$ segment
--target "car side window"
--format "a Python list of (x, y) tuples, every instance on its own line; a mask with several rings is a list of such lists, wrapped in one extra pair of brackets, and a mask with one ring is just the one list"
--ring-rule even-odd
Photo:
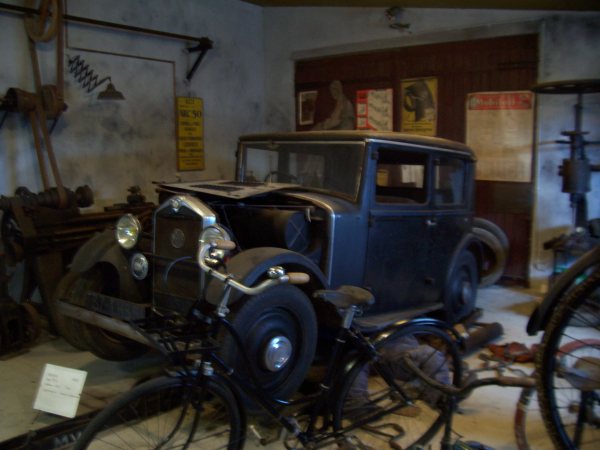
[(407, 150), (380, 148), (378, 154), (376, 185), (376, 202), (381, 203), (401, 203), (408, 204), (412, 203), (421, 204), (427, 202), (427, 165), (428, 155), (424, 153), (405, 151)]
[(460, 159), (443, 156), (435, 159), (434, 192), (434, 201), (435, 205), (455, 206), (464, 204), (465, 200), (465, 177), (466, 171), (465, 166), (465, 162)]

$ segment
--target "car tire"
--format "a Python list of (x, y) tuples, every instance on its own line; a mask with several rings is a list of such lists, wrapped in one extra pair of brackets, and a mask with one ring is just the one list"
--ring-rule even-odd
[(508, 238), (502, 229), (492, 222), (488, 220), (480, 218), (475, 218), (473, 224), (473, 231), (482, 244), (483, 250), (483, 256), (482, 273), (480, 287), (486, 287), (492, 285), (499, 281), (505, 271), (508, 255), (509, 243)]
[[(125, 361), (137, 358), (148, 351), (148, 347), (142, 344), (89, 324), (83, 322), (79, 322), (79, 326), (80, 338), (91, 352), (102, 359), (113, 361)], [(99, 269), (93, 269), (83, 274), (79, 274), (73, 282), (72, 288), (69, 293), (68, 302), (79, 306), (83, 305), (86, 294), (90, 291), (101, 293), (114, 296), (118, 296), (118, 280), (109, 279), (109, 277)]]
[(478, 276), (477, 263), (473, 254), (468, 251), (462, 251), (458, 257), (452, 269), (444, 295), (444, 317), (446, 321), (452, 324), (456, 323), (470, 314), (474, 311), (476, 302), (478, 283)]
[[(240, 299), (232, 308), (231, 323), (244, 344), (251, 368), (247, 367), (247, 362), (230, 333), (222, 334), (221, 357), (243, 377), (250, 377), (249, 369), (254, 371), (262, 388), (269, 394), (277, 398), (287, 399), (298, 389), (305, 378), (315, 356), (317, 337), (317, 321), (313, 306), (304, 292), (295, 286), (285, 284), (273, 287), (257, 295)], [(282, 352), (289, 354), (289, 359), (279, 368), (274, 367), (272, 348), (277, 339), (284, 343)], [(258, 406), (246, 399), (247, 407), (251, 410), (257, 410)]]
[(72, 298), (72, 292), (75, 282), (79, 279), (79, 274), (69, 271), (63, 277), (59, 282), (53, 294), (48, 303), (48, 314), (56, 332), (72, 346), (79, 350), (87, 351), (89, 348), (81, 338), (82, 332), (82, 323), (75, 319), (62, 315), (59, 310), (59, 301), (68, 298)]

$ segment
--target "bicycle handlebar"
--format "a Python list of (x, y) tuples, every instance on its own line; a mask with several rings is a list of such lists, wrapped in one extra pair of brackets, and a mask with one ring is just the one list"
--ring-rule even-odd
[(222, 273), (210, 267), (206, 262), (206, 257), (212, 249), (229, 250), (235, 249), (236, 245), (234, 242), (226, 240), (215, 240), (204, 244), (199, 248), (197, 259), (200, 268), (211, 276), (247, 295), (256, 295), (261, 293), (273, 286), (285, 283), (296, 284), (302, 284), (308, 282), (310, 278), (308, 274), (300, 272), (294, 272), (277, 274), (253, 287), (247, 286), (233, 279), (233, 275), (228, 273)]

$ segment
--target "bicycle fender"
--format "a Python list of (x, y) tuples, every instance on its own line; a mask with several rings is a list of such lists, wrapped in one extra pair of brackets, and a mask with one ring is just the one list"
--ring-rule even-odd
[(435, 318), (425, 317), (408, 320), (399, 324), (395, 324), (390, 327), (383, 330), (371, 338), (371, 340), (376, 347), (386, 340), (394, 337), (396, 333), (401, 332), (406, 328), (412, 326), (428, 326), (438, 328), (444, 330), (450, 334), (456, 342), (459, 347), (462, 343), (463, 338), (457, 330), (447, 322)]
[[(395, 324), (379, 332), (375, 335), (370, 337), (370, 340), (376, 348), (387, 340), (395, 338), (396, 333), (401, 332), (406, 328), (418, 325), (434, 327), (442, 329), (449, 333), (456, 342), (457, 347), (461, 348), (463, 338), (456, 329), (446, 322), (438, 319), (425, 317), (408, 320), (399, 324)], [(363, 364), (368, 357), (357, 351), (351, 353), (342, 361), (342, 378), (348, 375), (353, 368), (358, 364)]]
[[(250, 286), (254, 285), (258, 281), (263, 278), (268, 269), (274, 266), (283, 266), (287, 271), (304, 272), (310, 276), (310, 280), (307, 284), (297, 285), (310, 297), (313, 291), (327, 287), (327, 283), (324, 275), (317, 265), (306, 257), (298, 253), (281, 248), (269, 247), (259, 247), (240, 252), (230, 259), (227, 264), (227, 271), (235, 276), (236, 280)], [(206, 298), (209, 303), (217, 304), (222, 293), (223, 284), (213, 279), (208, 286)], [(245, 295), (234, 289), (229, 300), (230, 305), (240, 300)]]
[[(239, 411), (241, 422), (241, 430), (245, 430), (247, 426), (247, 410), (244, 403), (242, 399), (242, 395), (238, 386), (232, 381), (228, 378), (216, 372), (210, 376), (210, 381), (224, 385), (232, 393), (236, 403), (236, 407)], [(243, 442), (242, 442), (240, 448), (243, 447)]]
[(549, 320), (554, 309), (560, 301), (565, 293), (572, 287), (576, 279), (589, 268), (600, 263), (600, 247), (595, 247), (587, 252), (580, 258), (567, 270), (557, 278), (546, 295), (530, 316), (526, 329), (529, 335), (534, 335), (545, 327)]

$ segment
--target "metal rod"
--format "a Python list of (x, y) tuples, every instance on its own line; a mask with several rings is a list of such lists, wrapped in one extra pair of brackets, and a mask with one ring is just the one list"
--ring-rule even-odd
[[(134, 26), (121, 24), (82, 17), (68, 14), (64, 14), (62, 19), (66, 22), (79, 23), (94, 26), (100, 28), (112, 28), (132, 32), (153, 35), (173, 39), (188, 41), (199, 41), (203, 38), (198, 37), (174, 33)], [(0, 2), (0, 9), (23, 14), (32, 14), (37, 15), (40, 13), (37, 9), (19, 6)]]
[(86, 309), (78, 306), (67, 303), (63, 301), (58, 301), (58, 309), (60, 313), (66, 316), (89, 324), (94, 325), (119, 335), (149, 346), (153, 346), (153, 343), (127, 323)]

